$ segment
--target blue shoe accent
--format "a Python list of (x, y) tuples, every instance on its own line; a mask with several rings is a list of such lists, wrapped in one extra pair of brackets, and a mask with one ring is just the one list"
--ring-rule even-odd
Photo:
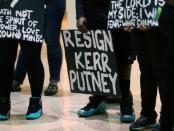
[(79, 110), (78, 110), (77, 114), (82, 117), (87, 117), (92, 116), (96, 114), (101, 114), (106, 113), (107, 105), (106, 107), (106, 103), (107, 102), (103, 101), (101, 102), (100, 102), (96, 108), (91, 105), (87, 105), (87, 106)]
[(120, 121), (126, 123), (130, 123), (135, 121), (136, 116), (134, 112), (133, 111), (132, 115), (121, 115), (120, 117)]
[(27, 120), (32, 119), (37, 119), (41, 117), (42, 115), (42, 109), (38, 110), (37, 112), (28, 114), (26, 115), (26, 119), (29, 119)]
[(0, 121), (7, 120), (10, 118), (10, 110), (9, 112), (8, 110), (7, 115), (4, 115), (0, 114)]
[(8, 97), (0, 97), (0, 121), (8, 120), (10, 117), (10, 111), (11, 107), (10, 98)]
[(124, 123), (131, 123), (135, 121), (135, 116), (136, 118), (135, 113), (133, 107), (133, 103), (131, 102), (121, 102), (120, 105), (120, 110), (121, 114), (120, 117), (120, 121)]
[(37, 119), (41, 117), (42, 115), (42, 102), (41, 98), (37, 97), (31, 97), (30, 100), (28, 109), (27, 113), (25, 117), (27, 120), (33, 119)]

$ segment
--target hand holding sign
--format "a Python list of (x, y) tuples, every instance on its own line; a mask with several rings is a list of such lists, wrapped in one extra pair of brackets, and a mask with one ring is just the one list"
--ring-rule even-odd
[(81, 93), (89, 93), (102, 95), (117, 95), (117, 88), (119, 87), (118, 82), (117, 67), (116, 65), (114, 47), (112, 41), (112, 36), (110, 31), (108, 30), (91, 30), (86, 33), (83, 33), (79, 31), (75, 30), (67, 30), (62, 32), (65, 48), (66, 58), (67, 62), (68, 72), (70, 83), (70, 87), (72, 92)]
[(141, 30), (142, 31), (147, 31), (151, 28), (149, 28), (143, 24), (139, 24), (137, 28)]
[(77, 21), (76, 25), (77, 23), (77, 27), (79, 30), (80, 31), (84, 33), (87, 33), (88, 31), (86, 26), (87, 24), (87, 19), (84, 17), (80, 17)]
[(11, 8), (15, 8), (14, 7), (17, 3), (19, 0), (13, 0), (10, 5)]

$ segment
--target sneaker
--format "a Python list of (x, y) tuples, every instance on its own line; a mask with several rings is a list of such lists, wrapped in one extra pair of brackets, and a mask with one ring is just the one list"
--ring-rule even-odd
[(135, 121), (135, 116), (136, 118), (135, 113), (133, 107), (133, 106), (132, 102), (128, 103), (120, 103), (120, 110), (121, 114), (120, 117), (120, 121), (124, 123), (130, 123)]
[(77, 114), (82, 117), (87, 117), (92, 116), (96, 114), (102, 114), (106, 113), (106, 106), (107, 108), (106, 103), (107, 102), (103, 101), (97, 102), (90, 100), (90, 102), (83, 108), (79, 110), (78, 110)]
[(11, 107), (10, 103), (10, 99), (8, 98), (3, 97), (1, 98), (0, 99), (0, 121), (4, 120), (8, 120), (10, 117), (10, 105)]
[(173, 131), (174, 129), (174, 128), (170, 129), (161, 129), (161, 125), (159, 121), (154, 127), (152, 130), (153, 131)]
[(49, 96), (54, 95), (57, 93), (58, 89), (57, 83), (53, 83), (51, 81), (47, 88), (44, 92), (45, 96)]
[(148, 117), (142, 116), (135, 121), (135, 122), (130, 125), (129, 129), (132, 131), (137, 131), (146, 129), (151, 128), (153, 128), (155, 126), (156, 122), (156, 120), (149, 119)]
[(30, 120), (31, 119), (37, 119), (41, 117), (42, 115), (42, 103), (41, 98), (37, 97), (31, 97), (30, 100), (28, 110), (26, 115), (26, 119)]
[(157, 123), (152, 130), (153, 131), (160, 131), (160, 123)]
[(14, 80), (13, 80), (11, 88), (12, 93), (13, 92), (20, 92), (21, 90), (20, 83)]

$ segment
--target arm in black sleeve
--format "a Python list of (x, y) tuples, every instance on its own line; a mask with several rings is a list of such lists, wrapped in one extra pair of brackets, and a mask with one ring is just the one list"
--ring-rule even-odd
[(76, 19), (78, 19), (80, 17), (84, 17), (84, 0), (76, 0)]

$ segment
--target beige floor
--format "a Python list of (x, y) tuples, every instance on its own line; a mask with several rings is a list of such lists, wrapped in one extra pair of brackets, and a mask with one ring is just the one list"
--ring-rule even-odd
[[(27, 77), (22, 87), (22, 93), (12, 93), (12, 99), (11, 120), (7, 121), (0, 122), (0, 131), (128, 131), (129, 124), (124, 124), (120, 123), (119, 118), (120, 114), (119, 113), (119, 106), (113, 104), (108, 106), (107, 113), (103, 115), (99, 115), (88, 118), (79, 118), (76, 114), (77, 110), (82, 107), (87, 103), (89, 95), (70, 93), (69, 88), (69, 83), (67, 73), (67, 69), (65, 59), (63, 61), (61, 72), (61, 79), (59, 85), (59, 91), (56, 96), (48, 97), (43, 96), (43, 109), (44, 113), (41, 119), (29, 121), (24, 119), (24, 116), (26, 112), (28, 104), (28, 100), (30, 96), (30, 92), (29, 85)], [(139, 73), (138, 66), (137, 62), (135, 62), (132, 69), (131, 84), (132, 91), (134, 96), (134, 105), (137, 117), (140, 111), (140, 101), (139, 78)], [(44, 64), (45, 72), (45, 78), (44, 89), (48, 85), (49, 75), (48, 68), (48, 64), (46, 54), (46, 48), (44, 43), (42, 53), (42, 59)], [(160, 102), (158, 96), (157, 108), (158, 113), (160, 109)], [(64, 22), (64, 26), (66, 26), (67, 22)]]

